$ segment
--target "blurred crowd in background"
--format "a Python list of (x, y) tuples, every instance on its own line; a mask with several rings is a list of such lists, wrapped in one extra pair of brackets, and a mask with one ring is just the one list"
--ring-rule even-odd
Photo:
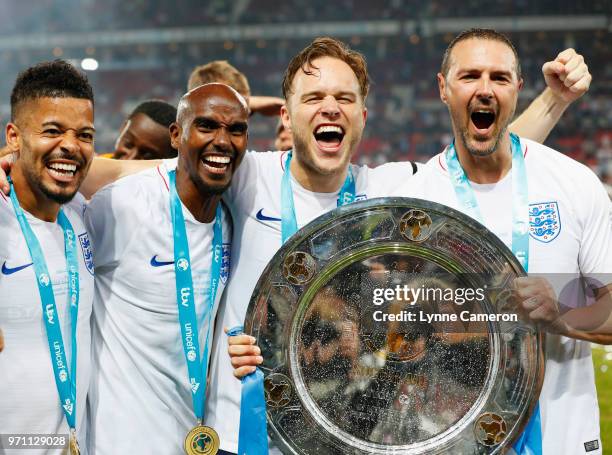
[[(174, 4), (158, 0), (111, 1), (75, 0), (26, 0), (5, 5), (0, 31), (0, 119), (4, 124), (9, 118), (9, 92), (18, 71), (38, 61), (62, 57), (78, 63), (84, 58), (96, 58), (98, 70), (87, 72), (96, 95), (97, 153), (111, 152), (124, 119), (138, 103), (155, 97), (175, 105), (186, 89), (187, 78), (194, 67), (212, 60), (228, 60), (248, 77), (252, 95), (281, 96), (281, 77), (290, 58), (323, 30), (338, 37), (366, 55), (373, 84), (368, 101), (369, 116), (363, 139), (355, 161), (374, 165), (391, 160), (426, 160), (449, 143), (451, 130), (445, 106), (439, 101), (436, 79), (444, 49), (460, 29), (443, 31), (444, 20), (465, 21), (465, 28), (514, 22), (508, 34), (519, 51), (525, 83), (518, 110), (522, 110), (545, 86), (540, 67), (566, 47), (573, 47), (584, 56), (594, 79), (589, 92), (567, 111), (546, 144), (592, 167), (607, 184), (612, 184), (612, 43), (610, 34), (611, 2), (604, 0), (576, 3), (545, 0), (536, 3), (525, 0), (497, 2), (470, 0), (461, 3), (434, 1), (396, 0), (376, 2), (357, 0), (319, 0), (278, 2), (271, 0), (208, 1), (180, 0)], [(272, 149), (277, 122), (275, 118), (255, 116), (250, 126), (250, 149), (261, 151)], [(213, 27), (218, 36), (206, 35), (206, 27)], [(318, 24), (312, 31), (308, 36), (308, 24)], [(541, 23), (548, 26), (528, 26)]]

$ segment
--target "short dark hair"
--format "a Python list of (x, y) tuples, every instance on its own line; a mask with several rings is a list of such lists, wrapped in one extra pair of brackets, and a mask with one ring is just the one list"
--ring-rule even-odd
[(448, 46), (444, 54), (440, 71), (442, 75), (447, 76), (450, 65), (450, 57), (452, 50), (456, 44), (462, 41), (470, 39), (479, 39), (497, 41), (505, 44), (511, 49), (515, 57), (517, 78), (521, 80), (522, 73), (518, 55), (515, 47), (507, 36), (492, 29), (472, 28), (462, 32), (453, 39)]
[(197, 66), (190, 75), (188, 82), (188, 91), (205, 84), (217, 82), (225, 84), (229, 86), (246, 98), (250, 97), (250, 88), (248, 80), (245, 75), (227, 61), (223, 60), (216, 60), (203, 65)]
[(282, 85), (283, 96), (287, 100), (291, 92), (291, 88), (293, 80), (296, 74), (300, 69), (306, 74), (310, 75), (312, 72), (309, 68), (318, 69), (311, 63), (316, 59), (324, 57), (330, 57), (338, 59), (346, 63), (353, 71), (358, 81), (362, 98), (365, 100), (369, 91), (370, 79), (368, 74), (366, 61), (364, 56), (360, 53), (349, 48), (347, 44), (334, 38), (328, 37), (319, 37), (314, 40), (305, 48), (292, 58), (284, 74)]
[(66, 61), (59, 59), (53, 61), (41, 62), (21, 72), (18, 76), (11, 93), (11, 120), (14, 121), (20, 105), (26, 101), (45, 97), (54, 98), (73, 98), (86, 99), (94, 103), (93, 89), (89, 83), (87, 77)]
[(169, 128), (170, 125), (176, 121), (177, 109), (167, 102), (160, 100), (148, 100), (138, 105), (131, 113), (128, 118), (131, 119), (138, 114), (143, 114), (150, 118), (155, 122), (164, 127)]

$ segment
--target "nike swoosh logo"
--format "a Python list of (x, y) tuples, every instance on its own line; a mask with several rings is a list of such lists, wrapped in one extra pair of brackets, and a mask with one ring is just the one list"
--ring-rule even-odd
[(279, 221), (280, 223), (281, 219), (280, 218), (270, 217), (267, 216), (263, 214), (263, 208), (259, 210), (256, 215), (256, 218), (261, 221)]
[(10, 268), (6, 266), (6, 261), (5, 261), (2, 266), (1, 272), (5, 275), (10, 275), (26, 268), (32, 265), (34, 263), (31, 263), (17, 267), (13, 268)]
[(154, 267), (158, 267), (170, 265), (174, 264), (174, 261), (158, 261), (157, 259), (157, 255), (155, 255), (151, 258), (150, 265)]

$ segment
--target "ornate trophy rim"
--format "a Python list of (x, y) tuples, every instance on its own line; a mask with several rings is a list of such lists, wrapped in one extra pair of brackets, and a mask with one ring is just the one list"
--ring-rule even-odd
[[(338, 439), (350, 443), (345, 449), (360, 453), (404, 453), (409, 454), (450, 453), (452, 443), (470, 427), (474, 425), (477, 416), (483, 416), (493, 396), (493, 388), (499, 385), (498, 371), (502, 360), (503, 335), (492, 330), (488, 334), (490, 349), (486, 380), (477, 399), (463, 416), (452, 426), (426, 441), (391, 446), (358, 438), (337, 426), (319, 407), (308, 390), (299, 365), (297, 336), (305, 315), (316, 293), (339, 271), (363, 258), (368, 258), (376, 254), (405, 253), (434, 260), (436, 264), (444, 263), (450, 271), (461, 272), (459, 265), (440, 254), (422, 249), (418, 245), (426, 239), (416, 239), (402, 244), (392, 240), (366, 243), (352, 247), (350, 253), (342, 250), (321, 261), (322, 265), (306, 283), (296, 282), (282, 284), (293, 291), (299, 289), (290, 322), (283, 330), (288, 341), (284, 354), (286, 366), (281, 374), (290, 379), (296, 396), (303, 411), (309, 414), (309, 418), (322, 424), (322, 431), (327, 431), (332, 439)], [(452, 208), (429, 201), (411, 198), (377, 198), (340, 207), (317, 218), (289, 239), (274, 256), (263, 272), (253, 292), (245, 320), (245, 332), (259, 338), (257, 325), (261, 318), (262, 296), (271, 289), (273, 283), (269, 280), (282, 266), (286, 258), (308, 239), (330, 227), (341, 223), (359, 214), (374, 216), (389, 210), (418, 210), (440, 214), (450, 221), (461, 224), (474, 234), (486, 239), (516, 276), (524, 276), (525, 272), (510, 250), (483, 225)], [(543, 333), (536, 332), (532, 334), (536, 367), (531, 370), (532, 378), (530, 400), (522, 409), (516, 425), (509, 429), (503, 445), (494, 444), (483, 453), (499, 453), (519, 436), (536, 404), (544, 380)], [(279, 411), (270, 406), (267, 411), (269, 434), (284, 453), (302, 454), (273, 418)], [(262, 370), (267, 378), (279, 373), (279, 368), (271, 368), (264, 363)]]

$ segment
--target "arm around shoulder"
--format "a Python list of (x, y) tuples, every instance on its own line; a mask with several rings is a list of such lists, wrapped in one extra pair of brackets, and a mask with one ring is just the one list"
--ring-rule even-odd
[(128, 185), (121, 183), (108, 185), (94, 195), (86, 206), (84, 214), (85, 223), (94, 247), (94, 262), (96, 267), (109, 266), (116, 264), (125, 253), (132, 241), (139, 235), (142, 228), (147, 225), (146, 220), (147, 216), (146, 209), (148, 207), (146, 189), (138, 183)]
[(82, 184), (79, 190), (84, 197), (89, 199), (98, 191), (105, 186), (123, 177), (154, 167), (162, 163), (160, 160), (116, 160), (107, 158), (95, 157), (93, 160), (87, 175)]

